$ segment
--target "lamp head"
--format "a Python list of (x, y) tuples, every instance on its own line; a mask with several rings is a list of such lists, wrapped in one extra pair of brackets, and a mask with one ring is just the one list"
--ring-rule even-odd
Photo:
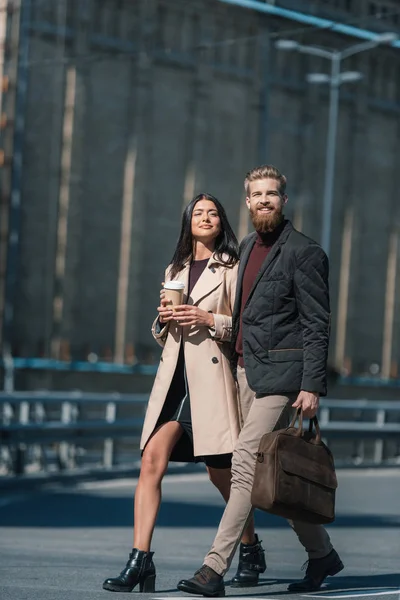
[(296, 40), (284, 39), (278, 39), (275, 43), (275, 47), (280, 50), (292, 51), (298, 49), (300, 45)]

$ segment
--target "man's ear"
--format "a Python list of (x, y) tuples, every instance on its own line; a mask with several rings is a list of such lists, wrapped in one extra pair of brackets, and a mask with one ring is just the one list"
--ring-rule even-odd
[(287, 201), (288, 203), (288, 198), (287, 194), (284, 194), (282, 198), (283, 200), (284, 205), (286, 205)]
[(249, 210), (250, 208), (250, 201), (249, 197), (246, 197), (246, 204), (248, 208)]

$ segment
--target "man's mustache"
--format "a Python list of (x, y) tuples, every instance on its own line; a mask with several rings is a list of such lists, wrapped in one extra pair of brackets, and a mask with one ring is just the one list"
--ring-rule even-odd
[(256, 207), (256, 209), (265, 208), (270, 209), (274, 209), (274, 206), (273, 205), (265, 204), (258, 204)]

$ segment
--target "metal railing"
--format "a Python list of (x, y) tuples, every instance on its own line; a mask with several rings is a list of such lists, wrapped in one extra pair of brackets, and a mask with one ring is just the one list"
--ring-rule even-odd
[[(158, 364), (150, 364), (138, 362), (131, 364), (108, 362), (101, 360), (90, 361), (88, 360), (75, 360), (67, 361), (55, 359), (35, 357), (13, 357), (11, 354), (4, 351), (0, 359), (0, 367), (4, 372), (4, 387), (5, 391), (13, 391), (15, 387), (15, 376), (17, 372), (22, 370), (29, 371), (72, 372), (107, 374), (132, 375), (142, 375), (155, 376), (158, 368)], [(377, 388), (375, 387), (400, 389), (400, 377), (394, 378), (385, 378), (380, 376), (354, 375), (343, 375), (337, 374), (337, 384), (355, 387), (360, 386)]]
[[(131, 462), (134, 454), (139, 458), (138, 451), (139, 441), (148, 394), (134, 394), (130, 395), (71, 392), (24, 392), (0, 393), (0, 473), (21, 475), (26, 472), (69, 470), (77, 467), (90, 465), (96, 468), (110, 469), (113, 465)], [(322, 399), (319, 416), (321, 428), (325, 440), (332, 447), (338, 465), (379, 465), (400, 464), (400, 401), (339, 400)]]
[[(111, 468), (115, 461), (115, 440), (128, 439), (130, 447), (137, 448), (143, 421), (144, 410), (149, 396), (138, 394), (132, 395), (88, 393), (77, 392), (27, 392), (0, 393), (0, 408), (2, 415), (0, 426), (0, 462), (3, 472), (22, 474), (28, 470), (50, 470), (55, 467), (59, 470), (73, 469), (79, 463), (94, 463), (96, 467)], [(123, 416), (117, 417), (117, 406), (120, 412), (125, 408)]]

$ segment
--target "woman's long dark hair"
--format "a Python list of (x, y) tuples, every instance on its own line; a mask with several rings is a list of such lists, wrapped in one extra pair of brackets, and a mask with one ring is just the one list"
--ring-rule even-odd
[[(186, 208), (183, 214), (182, 219), (181, 229), (178, 241), (171, 263), (170, 276), (172, 280), (183, 267), (187, 260), (193, 258), (193, 239), (191, 227), (192, 217), (193, 211), (196, 204), (203, 199), (213, 202), (217, 210), (220, 221), (220, 232), (216, 238), (214, 252), (219, 260), (227, 265), (233, 265), (239, 260), (238, 247), (238, 241), (229, 223), (225, 210), (220, 202), (213, 195), (202, 193), (192, 199)], [(223, 256), (224, 254), (228, 256), (227, 260)]]

